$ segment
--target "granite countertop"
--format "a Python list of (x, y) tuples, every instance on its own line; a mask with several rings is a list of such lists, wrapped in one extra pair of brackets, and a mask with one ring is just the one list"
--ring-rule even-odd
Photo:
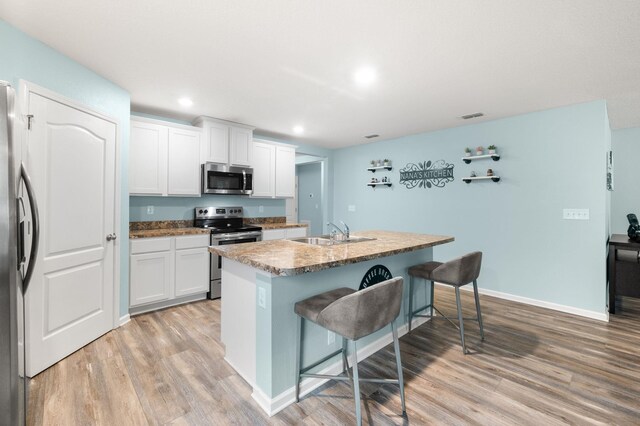
[(205, 228), (187, 227), (182, 228), (173, 228), (157, 229), (135, 230), (130, 230), (129, 235), (130, 239), (150, 238), (159, 237), (180, 236), (191, 235), (206, 234), (210, 234), (210, 230)]
[(224, 257), (279, 276), (290, 276), (317, 271), (418, 250), (454, 241), (454, 237), (387, 231), (364, 231), (353, 233), (352, 237), (370, 237), (376, 240), (354, 243), (338, 244), (331, 246), (322, 246), (299, 243), (287, 240), (275, 240), (233, 245), (211, 246), (209, 250)]
[(290, 228), (307, 227), (308, 225), (309, 224), (299, 223), (261, 223), (256, 225), (260, 226), (264, 230)]

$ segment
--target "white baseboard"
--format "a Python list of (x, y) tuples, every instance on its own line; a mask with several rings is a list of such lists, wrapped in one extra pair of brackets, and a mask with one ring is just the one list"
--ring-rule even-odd
[[(295, 402), (295, 385), (275, 397), (271, 398), (264, 393), (261, 389), (254, 387), (252, 397), (269, 416), (273, 416), (288, 406)], [(365, 347), (358, 348), (358, 359), (360, 362), (381, 349), (393, 341), (391, 331)], [(300, 398), (310, 393), (330, 380), (331, 379), (309, 378), (304, 378), (300, 384)], [(318, 374), (336, 375), (342, 373), (342, 360), (340, 359), (318, 372)], [(418, 317), (413, 320), (412, 330), (431, 319), (428, 318)], [(404, 324), (397, 328), (399, 337), (408, 333), (408, 324)], [(349, 362), (351, 365), (354, 359), (350, 355)]]
[[(498, 298), (550, 309), (562, 312), (598, 320), (608, 322), (609, 320), (609, 316), (608, 312), (600, 312), (587, 310), (570, 306), (558, 304), (551, 302), (534, 299), (497, 291), (488, 289), (479, 288), (478, 289), (479, 293)], [(462, 291), (473, 291), (473, 288), (469, 286), (461, 287)], [(437, 283), (435, 284), (450, 288), (452, 287), (444, 284)]]
[(121, 326), (129, 322), (130, 320), (130, 316), (129, 314), (125, 314), (119, 318), (118, 326)]

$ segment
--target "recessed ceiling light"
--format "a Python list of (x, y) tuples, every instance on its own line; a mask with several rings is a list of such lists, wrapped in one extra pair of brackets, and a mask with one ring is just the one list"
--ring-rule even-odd
[(353, 78), (356, 84), (363, 87), (371, 85), (375, 81), (377, 76), (375, 70), (370, 67), (363, 67), (355, 71)]
[(186, 107), (190, 107), (193, 105), (193, 101), (190, 99), (185, 97), (178, 99), (178, 102), (181, 106)]
[(304, 133), (304, 128), (302, 126), (298, 125), (293, 127), (293, 131), (294, 133), (299, 135)]

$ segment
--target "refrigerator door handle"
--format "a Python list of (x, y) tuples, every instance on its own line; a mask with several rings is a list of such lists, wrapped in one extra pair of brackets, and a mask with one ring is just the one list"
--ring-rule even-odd
[(23, 292), (26, 293), (28, 287), (33, 273), (39, 245), (40, 229), (38, 206), (30, 178), (23, 163), (22, 162), (20, 174), (25, 186), (31, 209), (31, 213), (33, 224), (32, 244), (31, 245), (27, 268), (23, 278)]

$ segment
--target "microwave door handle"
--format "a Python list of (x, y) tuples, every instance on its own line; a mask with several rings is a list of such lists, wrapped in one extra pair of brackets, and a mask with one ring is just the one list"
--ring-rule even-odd
[(243, 191), (246, 191), (247, 180), (246, 175), (246, 171), (244, 170), (242, 171), (243, 177)]

